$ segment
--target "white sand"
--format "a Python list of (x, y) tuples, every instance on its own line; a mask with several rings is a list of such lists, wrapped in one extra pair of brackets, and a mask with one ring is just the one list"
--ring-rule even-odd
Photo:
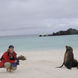
[[(16, 71), (10, 73), (5, 71), (5, 69), (0, 69), (0, 78), (78, 78), (78, 69), (74, 68), (70, 70), (69, 70), (66, 68), (65, 67), (61, 68), (55, 68), (61, 65), (63, 61), (64, 52), (66, 51), (56, 50), (58, 51), (48, 51), (40, 52), (42, 51), (34, 52), (23, 52), (22, 54), (26, 56), (27, 58), (27, 60), (25, 61), (21, 61), (20, 67), (19, 65), (18, 68)], [(75, 58), (78, 59), (78, 54), (77, 49), (75, 52), (74, 50)], [(20, 52), (19, 55), (21, 54)]]

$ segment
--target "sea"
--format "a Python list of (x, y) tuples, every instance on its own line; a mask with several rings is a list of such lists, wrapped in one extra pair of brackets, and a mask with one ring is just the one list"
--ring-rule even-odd
[(15, 49), (15, 51), (20, 52), (26, 51), (24, 52), (37, 51), (35, 52), (39, 51), (43, 51), (54, 50), (62, 49), (60, 50), (65, 49), (66, 44), (67, 45), (73, 47), (74, 49), (78, 49), (78, 35), (72, 35), (58, 36), (43, 37), (35, 36), (28, 36), (24, 35), (26, 36), (12, 36), (0, 37), (0, 52), (5, 52), (8, 48), (9, 45), (14, 45)]

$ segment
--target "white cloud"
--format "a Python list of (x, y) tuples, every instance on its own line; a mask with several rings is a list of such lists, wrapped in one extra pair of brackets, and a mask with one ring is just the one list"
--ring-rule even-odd
[[(22, 34), (26, 33), (24, 34), (44, 33), (42, 32), (46, 33), (56, 31), (63, 29), (66, 29), (70, 27), (77, 28), (78, 26), (78, 0), (0, 0), (0, 35), (18, 34)], [(4, 32), (5, 31), (7, 32)]]

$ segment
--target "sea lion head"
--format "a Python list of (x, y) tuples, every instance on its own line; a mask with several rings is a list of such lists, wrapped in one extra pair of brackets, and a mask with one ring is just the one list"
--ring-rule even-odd
[(66, 50), (69, 51), (73, 51), (73, 48), (71, 46), (67, 46), (66, 44)]

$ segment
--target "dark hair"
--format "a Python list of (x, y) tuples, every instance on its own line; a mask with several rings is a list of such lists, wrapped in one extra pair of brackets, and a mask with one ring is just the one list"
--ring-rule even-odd
[(9, 48), (14, 48), (14, 46), (12, 45), (10, 45)]

